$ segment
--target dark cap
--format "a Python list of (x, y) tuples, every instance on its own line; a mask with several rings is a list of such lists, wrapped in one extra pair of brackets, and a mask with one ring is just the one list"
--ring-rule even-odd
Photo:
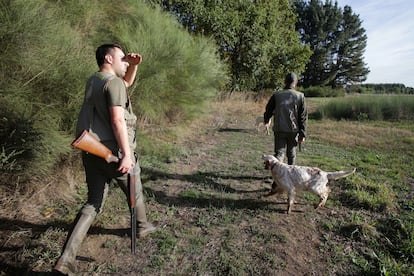
[(297, 77), (295, 73), (291, 72), (292, 73), (287, 74), (285, 78), (285, 84), (288, 85), (292, 84), (293, 83), (298, 81)]

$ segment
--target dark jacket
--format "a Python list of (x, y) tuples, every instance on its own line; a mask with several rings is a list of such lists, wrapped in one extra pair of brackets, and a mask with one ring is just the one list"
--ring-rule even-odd
[(293, 89), (284, 89), (274, 93), (268, 101), (264, 115), (264, 122), (268, 123), (271, 117), (274, 116), (274, 124), (273, 129), (275, 133), (279, 132), (290, 133), (299, 133), (299, 136), (306, 137), (306, 129), (308, 116), (307, 111), (304, 94)]

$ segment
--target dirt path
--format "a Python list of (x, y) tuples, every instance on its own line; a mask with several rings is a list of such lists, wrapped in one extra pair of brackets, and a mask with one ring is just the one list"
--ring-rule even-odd
[[(150, 212), (150, 216), (160, 224), (160, 231), (153, 240), (145, 241), (145, 251), (154, 253), (145, 255), (140, 260), (143, 266), (150, 266), (149, 272), (162, 274), (197, 275), (326, 275), (328, 270), (335, 271), (328, 263), (320, 261), (323, 257), (320, 251), (321, 237), (319, 218), (329, 215), (329, 210), (315, 212), (310, 204), (299, 197), (295, 212), (290, 216), (285, 215), (286, 203), (286, 196), (263, 198), (271, 184), (265, 182), (270, 176), (263, 168), (261, 154), (273, 149), (273, 138), (257, 132), (254, 127), (255, 114), (260, 114), (257, 106), (250, 107), (246, 106), (231, 106), (217, 107), (208, 120), (200, 125), (191, 138), (184, 141), (186, 152), (165, 170), (143, 166), (143, 172), (150, 175), (145, 184)], [(158, 256), (162, 265), (157, 268), (153, 261), (158, 249), (168, 246), (164, 255)], [(144, 271), (140, 265), (129, 269)]]
[[(261, 113), (262, 105), (248, 103), (235, 106), (224, 103), (216, 107), (207, 118), (193, 126), (192, 136), (180, 142), (181, 154), (177, 159), (161, 167), (153, 167), (147, 162), (142, 162), (142, 167), (149, 219), (158, 223), (159, 231), (144, 239), (137, 241), (137, 254), (133, 257), (129, 251), (128, 213), (125, 206), (112, 209), (125, 199), (116, 189), (111, 190), (108, 200), (106, 210), (94, 223), (78, 254), (79, 275), (287, 275), (335, 275), (335, 269), (322, 254), (322, 237), (320, 221), (333, 214), (329, 209), (316, 212), (309, 201), (299, 196), (293, 214), (288, 216), (284, 213), (286, 206), (286, 196), (264, 197), (270, 184), (266, 182), (270, 174), (263, 169), (261, 154), (272, 152), (273, 137), (255, 131), (254, 122), (256, 115)], [(32, 233), (31, 239), (38, 243), (35, 248), (41, 247), (43, 239), (55, 239), (55, 248), (63, 243), (69, 225), (58, 224), (52, 216), (52, 221), (38, 228), (38, 233)], [(37, 273), (50, 271), (51, 263), (39, 262), (38, 252), (22, 258), (23, 250), (18, 258), (25, 260), (30, 271)], [(55, 255), (60, 251), (54, 248)], [(48, 261), (54, 261), (53, 256)]]

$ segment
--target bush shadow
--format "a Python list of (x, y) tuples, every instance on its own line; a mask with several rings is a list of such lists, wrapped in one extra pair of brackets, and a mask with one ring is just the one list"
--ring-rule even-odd
[(161, 204), (171, 206), (171, 205), (178, 206), (203, 208), (207, 207), (240, 209), (259, 210), (272, 208), (272, 211), (283, 213), (286, 210), (274, 210), (273, 206), (286, 203), (264, 200), (264, 196), (269, 190), (265, 188), (256, 190), (248, 189), (238, 189), (219, 183), (219, 180), (236, 180), (240, 182), (252, 183), (254, 181), (264, 181), (265, 177), (239, 175), (239, 176), (208, 172), (197, 172), (193, 174), (171, 174), (160, 170), (142, 167), (143, 174), (147, 176), (150, 181), (165, 180), (170, 180), (172, 179), (195, 184), (199, 187), (205, 187), (222, 193), (235, 194), (249, 194), (256, 195), (256, 197), (237, 199), (231, 199), (227, 197), (221, 197), (213, 194), (209, 195), (205, 193), (200, 193), (200, 195), (170, 195), (165, 192), (158, 189), (145, 187), (145, 192), (150, 196), (154, 197), (157, 202)]

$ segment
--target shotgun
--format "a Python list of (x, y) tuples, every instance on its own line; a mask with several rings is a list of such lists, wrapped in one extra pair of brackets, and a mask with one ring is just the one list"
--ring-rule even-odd
[[(119, 162), (119, 158), (112, 154), (112, 151), (99, 141), (92, 135), (86, 130), (84, 130), (77, 139), (76, 139), (71, 143), (72, 147), (76, 148), (94, 155), (105, 159), (107, 163), (115, 162), (115, 163)], [(135, 174), (128, 173), (129, 198), (129, 202), (131, 213), (131, 250), (132, 254), (135, 254), (136, 244), (136, 211), (135, 207), (136, 203), (135, 193)]]
[(130, 214), (131, 234), (131, 253), (135, 255), (136, 249), (136, 200), (135, 179), (135, 174), (132, 173), (128, 173), (128, 180), (129, 194)]

